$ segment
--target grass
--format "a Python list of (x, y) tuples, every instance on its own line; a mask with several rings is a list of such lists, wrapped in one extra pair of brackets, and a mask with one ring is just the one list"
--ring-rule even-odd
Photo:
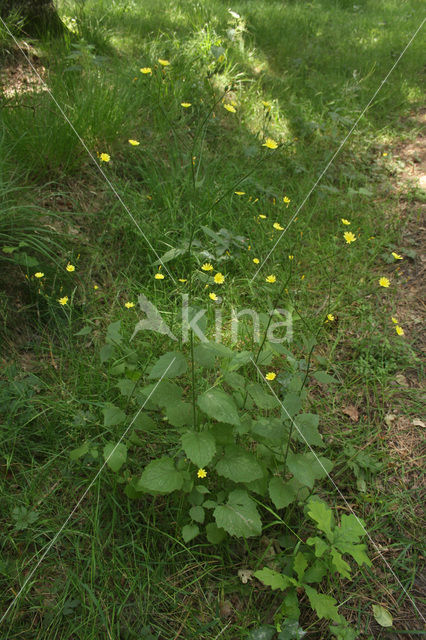
[[(369, 546), (373, 569), (358, 568), (352, 581), (340, 580), (332, 587), (346, 616), (365, 638), (386, 638), (419, 630), (421, 621), (383, 558), (413, 598), (420, 603), (419, 567), (421, 560), (419, 441), (411, 422), (420, 415), (419, 350), (415, 325), (404, 325), (404, 339), (397, 336), (390, 316), (399, 317), (410, 265), (418, 260), (401, 238), (416, 224), (417, 206), (401, 211), (404, 202), (417, 203), (418, 192), (398, 195), (393, 187), (394, 147), (418, 133), (410, 115), (421, 106), (420, 36), (416, 38), (256, 279), (253, 257), (265, 258), (279, 236), (272, 223), (285, 227), (420, 23), (421, 2), (317, 0), (313, 2), (239, 2), (231, 8), (241, 16), (235, 19), (220, 0), (196, 4), (183, 0), (165, 4), (121, 2), (60, 3), (60, 13), (77, 37), (65, 43), (37, 42), (48, 88), (92, 153), (110, 153), (110, 163), (94, 164), (47, 92), (28, 92), (2, 99), (2, 144), (9, 158), (1, 172), (0, 239), (15, 250), (3, 255), (1, 406), (1, 516), (3, 532), (0, 577), (4, 610), (20, 589), (45, 545), (54, 537), (100, 467), (99, 458), (88, 455), (73, 463), (69, 454), (87, 439), (99, 446), (120, 436), (120, 427), (103, 425), (104, 402), (122, 403), (115, 370), (98, 358), (109, 324), (121, 319), (126, 340), (124, 350), (141, 373), (171, 346), (166, 337), (144, 331), (128, 344), (138, 314), (123, 305), (143, 293), (153, 301), (173, 330), (179, 329), (180, 297), (189, 284), (155, 279), (157, 257), (189, 241), (196, 225), (194, 258), (184, 253), (165, 265), (176, 278), (189, 278), (195, 267), (210, 259), (226, 276), (225, 284), (213, 290), (222, 297), (227, 344), (232, 307), (271, 310), (278, 289), (265, 283), (267, 273), (288, 284), (277, 304), (293, 312), (296, 339), (292, 347), (304, 376), (312, 336), (316, 336), (312, 365), (325, 367), (342, 382), (334, 392), (310, 378), (307, 407), (320, 415), (326, 453), (334, 462), (333, 478), (378, 547)], [(282, 598), (256, 582), (241, 583), (238, 569), (259, 570), (271, 556), (285, 557), (287, 525), (304, 537), (308, 521), (301, 510), (290, 509), (272, 517), (267, 497), (260, 499), (267, 526), (261, 539), (231, 539), (215, 548), (201, 536), (185, 545), (180, 531), (187, 521), (183, 502), (159, 496), (132, 502), (122, 491), (129, 476), (138, 476), (149, 459), (179, 449), (177, 430), (158, 420), (133, 452), (123, 476), (104, 470), (69, 521), (2, 626), (2, 638), (246, 638), (254, 628), (270, 622)], [(309, 637), (326, 638), (329, 632), (304, 603), (301, 622)], [(196, 304), (208, 307), (208, 332), (213, 333), (214, 308), (200, 277), (191, 286)], [(392, 634), (375, 624), (371, 604), (383, 604), (395, 616)], [(331, 484), (322, 481), (317, 493), (339, 512), (346, 508)], [(229, 260), (203, 227), (213, 231), (230, 230)], [(275, 152), (261, 147), (267, 135), (283, 145)], [(23, 238), (26, 253), (38, 263), (15, 259)], [(123, 207), (104, 180), (99, 165), (127, 207)], [(346, 246), (342, 233), (350, 228), (358, 239)], [(351, 405), (359, 410), (356, 422), (341, 410)], [(390, 290), (377, 286), (382, 275), (392, 280)], [(222, 100), (236, 102), (236, 114), (224, 109)], [(401, 265), (390, 257), (392, 250), (405, 255)], [(128, 214), (128, 210), (149, 240), (150, 248)], [(158, 66), (158, 57), (172, 62), (165, 70)], [(143, 66), (153, 67), (152, 77), (139, 72)], [(49, 242), (49, 233), (60, 234), (60, 243)], [(63, 307), (56, 300), (66, 294), (70, 303)], [(46, 275), (39, 282), (33, 275), (38, 268)], [(252, 347), (242, 332), (239, 345)], [(70, 262), (77, 267), (71, 274), (64, 267)], [(323, 324), (328, 312), (337, 320)], [(209, 381), (196, 380), (201, 391)], [(408, 389), (397, 375), (409, 378)], [(276, 359), (277, 372), (286, 365)]]

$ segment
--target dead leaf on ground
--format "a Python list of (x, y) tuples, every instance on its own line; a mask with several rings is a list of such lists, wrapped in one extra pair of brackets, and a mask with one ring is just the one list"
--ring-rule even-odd
[(245, 569), (242, 569), (238, 570), (238, 576), (243, 584), (247, 584), (248, 581), (253, 579), (253, 571), (251, 570)]
[(394, 414), (387, 414), (384, 418), (384, 420), (387, 426), (390, 427), (397, 416)]
[(422, 420), (418, 419), (414, 419), (412, 422), (413, 426), (417, 426), (423, 428), (425, 428), (426, 426), (424, 422)]
[(406, 377), (402, 374), (397, 374), (395, 377), (395, 381), (401, 386), (408, 388), (409, 386), (409, 384)]
[(225, 600), (221, 602), (219, 606), (219, 610), (221, 618), (228, 618), (232, 616), (233, 612), (232, 606), (230, 601), (229, 600)]
[(359, 419), (359, 413), (356, 407), (352, 405), (348, 405), (342, 408), (342, 412), (346, 415), (348, 415), (351, 420), (356, 423)]

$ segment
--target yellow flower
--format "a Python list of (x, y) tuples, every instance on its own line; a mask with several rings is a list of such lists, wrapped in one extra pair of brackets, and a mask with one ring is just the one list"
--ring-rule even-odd
[(327, 315), (327, 319), (329, 322), (333, 322), (335, 320), (335, 316), (331, 313)]
[(260, 262), (261, 261), (257, 258), (253, 258), (253, 263), (255, 264), (259, 264)]
[(181, 105), (183, 108), (188, 108), (192, 106), (192, 104), (188, 102), (182, 102)]
[(287, 208), (291, 200), (286, 196), (284, 196), (283, 198), (283, 202), (287, 205)]
[(244, 195), (245, 195), (245, 192), (243, 191), (235, 191), (234, 193), (239, 196)]
[(356, 240), (356, 236), (351, 232), (346, 232), (342, 235), (344, 235), (344, 238), (347, 244), (349, 244), (355, 241)]
[(259, 217), (261, 219), (266, 219), (267, 217), (267, 216), (263, 214), (259, 214), (258, 218)]
[(394, 324), (398, 324), (398, 321), (396, 317), (391, 317), (391, 319)]
[(390, 283), (389, 279), (385, 277), (381, 277), (379, 280), (379, 285), (386, 288), (389, 288), (390, 284)]
[(210, 292), (212, 293), (209, 293), (209, 298), (214, 301), (217, 301), (218, 297), (217, 296), (214, 292)]
[(205, 469), (201, 468), (197, 470), (197, 477), (200, 478), (205, 478), (207, 475), (207, 473)]
[(149, 67), (142, 67), (144, 68), (140, 68), (140, 72), (143, 74), (152, 74), (152, 69)]
[(278, 222), (276, 222), (273, 224), (273, 228), (277, 230), (281, 230), (280, 231), (284, 229)]
[(269, 283), (275, 283), (276, 281), (276, 276), (271, 274), (266, 277), (266, 282)]
[(404, 330), (398, 325), (396, 325), (395, 328), (396, 331), (399, 336), (403, 336), (404, 334)]
[(213, 266), (209, 263), (204, 263), (201, 267), (202, 270), (205, 271), (211, 271), (213, 270)]
[(164, 59), (158, 59), (159, 64), (164, 67), (169, 66), (170, 64), (170, 62), (168, 60)]
[(182, 283), (186, 283), (187, 281), (187, 279), (181, 278), (179, 278), (178, 281)]
[(220, 272), (219, 272), (215, 274), (214, 278), (214, 282), (217, 284), (223, 284), (223, 283), (225, 280), (225, 276)]
[(136, 305), (135, 304), (134, 302), (127, 301), (129, 302), (126, 302), (124, 306), (128, 309), (132, 308)]
[(265, 143), (262, 144), (262, 146), (266, 147), (269, 149), (275, 149), (278, 147), (278, 143), (272, 139), (267, 137)]
[(95, 284), (93, 288), (95, 289), (93, 290), (98, 290), (99, 288), (99, 286)]
[(343, 218), (341, 218), (341, 222), (345, 225), (349, 225), (352, 223), (348, 220)]
[(68, 263), (66, 267), (66, 270), (69, 272), (74, 272), (75, 270), (75, 266), (69, 263)]
[(132, 139), (129, 139), (128, 141), (132, 146), (136, 146), (140, 145), (140, 142), (136, 140)]
[(99, 157), (102, 162), (109, 162), (110, 160), (110, 155), (106, 153), (101, 153)]
[(65, 296), (58, 299), (58, 302), (63, 306), (67, 304), (69, 299), (68, 296)]
[(271, 103), (267, 101), (262, 101), (262, 103), (265, 108), (269, 110), (271, 106)]
[(161, 273), (156, 273), (154, 277), (155, 279), (160, 280), (164, 279), (165, 276)]
[(289, 260), (293, 260), (294, 259), (294, 255), (291, 255), (291, 253), (288, 257)]
[(265, 379), (269, 381), (273, 381), (276, 377), (276, 373), (274, 372), (269, 372), (265, 375)]
[(236, 111), (235, 107), (229, 104), (224, 104), (224, 108), (228, 111), (232, 113), (236, 113)]
[(382, 155), (384, 156), (382, 157), (385, 157), (389, 154), (386, 152), (385, 151)]
[(394, 252), (392, 252), (392, 256), (393, 256), (395, 260), (402, 260), (403, 258), (402, 256)]
[(37, 272), (33, 275), (37, 278), (41, 278), (44, 277), (44, 273), (42, 272)]

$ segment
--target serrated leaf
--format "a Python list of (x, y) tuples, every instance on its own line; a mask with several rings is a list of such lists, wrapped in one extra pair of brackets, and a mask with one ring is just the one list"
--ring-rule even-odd
[(302, 627), (300, 627), (298, 620), (286, 619), (281, 625), (281, 631), (278, 636), (277, 640), (299, 640), (305, 636), (306, 634)]
[(159, 259), (152, 263), (152, 266), (157, 266), (161, 264), (162, 265), (186, 253), (188, 249), (188, 244), (183, 247), (179, 247), (173, 248), (164, 253)]
[(275, 570), (271, 569), (265, 566), (263, 569), (256, 571), (253, 575), (264, 584), (268, 586), (273, 590), (279, 589), (284, 591), (286, 589), (292, 586), (292, 582), (290, 581), (289, 577)]
[(220, 505), (215, 508), (214, 515), (217, 526), (223, 529), (232, 536), (241, 537), (246, 537), (257, 536), (261, 534), (262, 526), (261, 521), (255, 503), (251, 499), (245, 490), (237, 489), (230, 493), (226, 505)]
[(183, 484), (183, 476), (175, 467), (173, 460), (167, 457), (164, 457), (150, 462), (144, 470), (140, 479), (137, 484), (136, 488), (141, 491), (164, 494), (170, 493), (181, 488)]
[(302, 552), (298, 552), (294, 559), (293, 567), (299, 581), (300, 582), (308, 565), (308, 563), (305, 556)]
[(198, 536), (200, 531), (198, 526), (194, 524), (187, 524), (189, 525), (185, 525), (182, 529), (182, 537), (185, 543), (189, 542), (197, 536)]
[(142, 403), (148, 399), (146, 406), (152, 405), (157, 405), (161, 407), (166, 407), (174, 404), (180, 401), (183, 393), (181, 387), (174, 383), (167, 380), (161, 380), (160, 382), (154, 383), (146, 386), (139, 390), (138, 394)]
[(333, 546), (330, 551), (331, 555), (332, 563), (335, 568), (342, 576), (346, 578), (350, 578), (351, 572), (351, 568), (349, 564), (345, 561), (339, 552)]
[(256, 440), (260, 442), (266, 442), (269, 444), (276, 444), (281, 445), (288, 441), (288, 430), (281, 420), (277, 418), (263, 417), (252, 424), (251, 431)]
[(318, 430), (319, 420), (319, 416), (316, 414), (306, 413), (297, 415), (294, 419), (294, 423), (295, 429), (293, 433), (296, 439), (300, 442), (309, 444), (315, 446), (323, 447), (324, 445), (323, 439)]
[(338, 622), (341, 620), (336, 606), (337, 602), (333, 597), (323, 594), (318, 593), (315, 589), (305, 584), (305, 591), (312, 608), (317, 614), (320, 619), (324, 618)]
[(252, 352), (247, 351), (243, 351), (235, 354), (232, 358), (229, 363), (227, 368), (229, 372), (235, 371), (251, 361), (253, 355)]
[(216, 453), (216, 447), (215, 440), (212, 434), (208, 432), (199, 432), (189, 431), (181, 436), (182, 447), (188, 457), (197, 467), (202, 468), (208, 465)]
[(89, 443), (85, 442), (84, 444), (79, 447), (72, 450), (69, 455), (71, 460), (73, 461), (77, 460), (87, 454), (89, 450)]
[(238, 483), (245, 482), (250, 482), (263, 477), (263, 472), (261, 467), (254, 456), (237, 445), (230, 445), (225, 448), (225, 455), (220, 459), (216, 465), (216, 470), (218, 474), (233, 481)]
[(325, 457), (317, 456), (311, 452), (304, 454), (296, 454), (289, 452), (287, 460), (287, 465), (290, 471), (299, 482), (303, 485), (305, 485), (312, 489), (314, 485), (315, 480), (326, 477), (333, 467), (333, 463)]
[(326, 574), (329, 568), (320, 559), (316, 559), (313, 563), (305, 572), (303, 578), (303, 582), (306, 584), (317, 583), (321, 582), (323, 578)]
[(312, 374), (315, 379), (319, 382), (323, 384), (340, 384), (340, 381), (338, 379), (324, 371), (320, 370), (318, 371), (317, 371)]
[(122, 443), (115, 444), (113, 443), (107, 443), (103, 450), (104, 459), (112, 471), (118, 472), (119, 470), (126, 461), (127, 457), (127, 447)]
[(290, 481), (283, 481), (283, 479), (278, 477), (274, 477), (270, 480), (269, 487), (269, 495), (273, 503), (277, 509), (283, 509), (293, 502), (297, 497), (300, 484), (292, 478)]
[(107, 427), (114, 426), (120, 424), (124, 422), (126, 418), (126, 414), (118, 407), (112, 404), (107, 405), (102, 411), (104, 418), (104, 426)]
[(235, 403), (231, 397), (223, 391), (219, 389), (211, 389), (200, 395), (198, 399), (198, 405), (205, 414), (219, 422), (235, 425), (239, 425), (240, 421)]
[(176, 427), (187, 427), (191, 425), (193, 421), (193, 413), (192, 404), (180, 401), (175, 403), (166, 405), (166, 415), (168, 419), (169, 423)]
[(373, 613), (375, 619), (380, 626), (385, 627), (391, 627), (393, 624), (393, 620), (392, 616), (387, 609), (380, 605), (372, 605)]
[(293, 619), (299, 619), (300, 615), (300, 610), (298, 604), (298, 600), (296, 588), (292, 588), (286, 593), (281, 606), (282, 613), (288, 618)]
[(314, 537), (310, 537), (306, 540), (307, 544), (311, 546), (315, 546), (315, 554), (317, 558), (322, 557), (323, 554), (329, 549), (329, 545), (323, 539), (316, 536)]
[(296, 392), (288, 392), (285, 396), (282, 402), (283, 411), (282, 412), (282, 419), (288, 419), (293, 417), (301, 410), (301, 403), (300, 394)]
[(335, 527), (335, 523), (332, 510), (324, 502), (317, 500), (311, 500), (308, 504), (308, 516), (317, 523), (317, 528), (324, 532), (331, 543), (334, 539), (333, 531)]
[(271, 394), (267, 392), (261, 384), (257, 383), (250, 383), (247, 388), (248, 393), (255, 403), (258, 408), (268, 410), (276, 408), (279, 406), (279, 401)]
[(205, 516), (205, 512), (202, 506), (194, 506), (189, 510), (189, 514), (192, 520), (201, 524), (204, 522)]
[(135, 388), (135, 382), (129, 379), (125, 378), (121, 379), (123, 380), (118, 381), (116, 385), (118, 388), (121, 394), (126, 397), (130, 397), (132, 394)]
[(160, 357), (153, 366), (149, 375), (149, 379), (167, 379), (177, 377), (187, 372), (187, 363), (185, 358), (181, 352), (167, 352)]
[(100, 360), (101, 364), (103, 364), (109, 360), (114, 356), (115, 350), (114, 346), (111, 344), (105, 344), (100, 350)]

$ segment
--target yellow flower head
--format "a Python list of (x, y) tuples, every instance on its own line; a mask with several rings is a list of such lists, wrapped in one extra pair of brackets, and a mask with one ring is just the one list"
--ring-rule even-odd
[(391, 317), (391, 319), (394, 324), (398, 324), (398, 321), (396, 317)]
[(126, 302), (124, 306), (128, 309), (132, 308), (136, 305), (135, 304), (134, 302), (127, 301), (129, 302)]
[(69, 263), (68, 263), (66, 267), (66, 270), (69, 272), (74, 272), (75, 270), (75, 266)]
[(182, 102), (181, 105), (184, 108), (188, 108), (192, 106), (192, 103), (186, 102)]
[(351, 232), (346, 232), (342, 235), (344, 235), (344, 238), (347, 244), (349, 244), (355, 241), (356, 240), (356, 236)]
[(293, 260), (294, 259), (294, 255), (291, 255), (291, 253), (288, 257), (289, 260)]
[(253, 258), (253, 263), (255, 264), (259, 264), (260, 262), (261, 261), (257, 258)]
[(396, 332), (399, 336), (403, 336), (404, 334), (404, 330), (398, 325), (396, 325), (395, 328)]
[(164, 279), (165, 276), (161, 273), (159, 273), (159, 272), (155, 274), (154, 278), (158, 280), (160, 280)]
[(286, 196), (284, 196), (283, 198), (283, 202), (287, 205), (287, 208), (291, 200)]
[(130, 139), (127, 141), (131, 144), (129, 145), (135, 146), (139, 146), (140, 144), (140, 142), (136, 140), (132, 139)]
[(267, 216), (263, 214), (259, 214), (258, 218), (259, 217), (261, 219), (266, 219), (267, 217)]
[(68, 296), (65, 296), (58, 299), (58, 302), (63, 306), (67, 304), (69, 299)]
[(230, 104), (224, 104), (224, 108), (228, 111), (232, 113), (236, 113), (236, 111), (235, 107)]
[(335, 320), (335, 316), (331, 313), (327, 315), (327, 319), (329, 322), (333, 322)]
[(211, 271), (213, 270), (213, 266), (209, 263), (204, 263), (201, 267), (202, 270), (205, 271)]
[(225, 276), (220, 272), (219, 272), (215, 274), (214, 278), (214, 282), (217, 284), (223, 284), (223, 283), (225, 280)]
[(168, 60), (164, 59), (158, 59), (159, 64), (164, 67), (169, 66), (170, 64), (170, 62)]
[(348, 220), (343, 218), (341, 218), (341, 222), (345, 225), (349, 225), (352, 223)]
[(278, 143), (272, 139), (270, 138), (266, 138), (265, 143), (264, 143), (261, 145), (269, 149), (275, 149), (278, 147)]
[(265, 379), (269, 381), (273, 381), (276, 377), (276, 373), (274, 372), (269, 372), (265, 375)]
[(37, 272), (33, 275), (37, 278), (42, 278), (44, 277), (44, 273), (42, 272)]
[(266, 280), (267, 283), (275, 283), (276, 281), (276, 276), (272, 274), (270, 275), (268, 275), (265, 280)]
[(181, 278), (179, 278), (178, 281), (182, 283), (186, 283), (187, 281), (187, 279)]
[(245, 195), (245, 192), (243, 191), (235, 191), (234, 193), (239, 196)]
[(152, 69), (149, 67), (142, 67), (144, 68), (140, 68), (140, 72), (145, 75), (150, 74), (152, 74)]
[(214, 301), (217, 301), (218, 300), (218, 296), (213, 292), (209, 293), (209, 298)]
[(265, 109), (268, 109), (268, 111), (271, 107), (271, 103), (267, 101), (262, 101), (263, 107), (264, 105)]
[(98, 290), (99, 288), (99, 286), (95, 284), (93, 288), (95, 289), (93, 290)]
[(197, 470), (197, 477), (203, 479), (201, 478), (205, 478), (207, 475), (207, 473), (205, 469), (201, 468)]
[(276, 221), (273, 225), (273, 228), (280, 231), (285, 229), (277, 222)]
[(385, 277), (381, 277), (379, 280), (379, 285), (386, 288), (389, 288), (390, 284), (390, 280), (389, 279)]
[(382, 157), (385, 157), (389, 154), (386, 152), (385, 151), (382, 155), (384, 156)]
[(393, 256), (395, 260), (402, 260), (403, 258), (402, 256), (394, 252), (392, 252), (392, 256)]
[(99, 157), (102, 162), (109, 162), (110, 160), (110, 155), (106, 153), (101, 153)]

